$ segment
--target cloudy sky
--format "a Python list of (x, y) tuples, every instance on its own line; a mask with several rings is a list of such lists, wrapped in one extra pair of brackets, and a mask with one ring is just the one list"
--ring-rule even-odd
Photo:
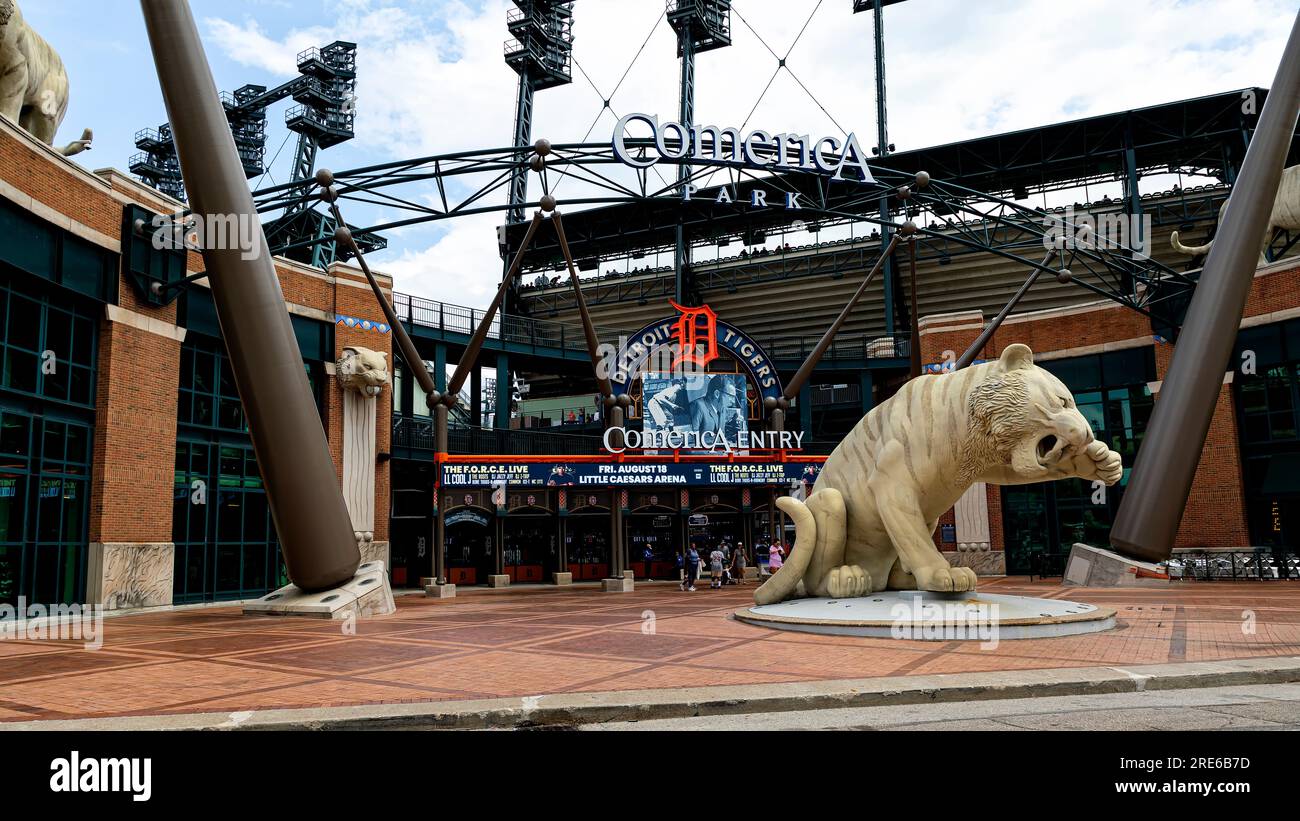
[[(890, 140), (903, 150), (1245, 87), (1269, 86), (1297, 5), (1297, 0), (989, 0), (910, 0), (885, 11)], [(358, 137), (321, 154), (320, 164), (338, 169), (509, 143), (517, 78), (501, 60), (508, 0), (192, 0), (219, 87), (230, 90), (249, 82), (273, 86), (294, 77), (297, 52), (343, 38), (359, 43)], [(698, 62), (697, 122), (821, 135), (875, 134), (871, 15), (852, 15), (852, 0), (734, 0), (733, 46), (702, 55)], [(678, 79), (673, 34), (663, 18), (664, 0), (578, 0), (575, 9), (574, 83), (538, 94), (534, 133), (557, 142), (608, 140), (617, 115), (641, 110), (674, 119)], [(63, 55), (72, 82), (72, 103), (59, 140), (71, 140), (87, 125), (96, 131), (95, 150), (76, 159), (91, 168), (127, 167), (135, 131), (166, 120), (137, 3), (132, 0), (18, 0), (27, 18)], [(398, 277), (398, 290), (459, 304), (483, 305), (500, 277), (493, 227), (500, 217), (487, 216), (390, 233), (390, 249), (372, 262)], [(285, 103), (271, 110), (268, 159), (280, 152), (264, 184), (286, 181), (293, 144), (282, 124)], [(788, 70), (777, 71), (777, 57), (788, 53)]]

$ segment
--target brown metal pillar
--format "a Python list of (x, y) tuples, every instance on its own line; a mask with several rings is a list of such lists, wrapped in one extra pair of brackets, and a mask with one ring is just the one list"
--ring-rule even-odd
[(613, 503), (611, 509), (611, 553), (610, 578), (620, 578), (627, 566), (625, 544), (626, 538), (621, 506), (619, 489), (615, 488), (613, 492)]
[(567, 545), (567, 517), (563, 516), (559, 516), (557, 510), (557, 528), (559, 540), (558, 572), (569, 572)]
[[(751, 509), (743, 513), (742, 532), (742, 537), (744, 540), (746, 557), (754, 555), (753, 532), (753, 521), (755, 513), (751, 505)], [(754, 562), (748, 561), (749, 565)]]
[(504, 557), (505, 525), (505, 517), (497, 513), (494, 516), (494, 532), (495, 536), (494, 553), (494, 573), (498, 575), (504, 574), (505, 570)]
[[(1022, 285), (990, 323), (983, 330), (979, 336), (956, 361), (954, 370), (960, 370), (970, 365), (987, 344), (1006, 318), (1036, 281), (1043, 271), (1043, 267), (1049, 264), (1059, 252), (1054, 249), (1048, 251), (1039, 267), (1033, 268)], [(1063, 272), (1057, 276), (1063, 282), (1068, 281), (1068, 274)], [(914, 340), (913, 344), (918, 345), (920, 340)], [(919, 356), (919, 349), (916, 355)]]
[(915, 234), (916, 226), (909, 222), (895, 232), (879, 258), (864, 278), (858, 289), (826, 331), (793, 378), (785, 385), (783, 395), (787, 400), (794, 399), (810, 377), (813, 371), (841, 328), (865, 293), (869, 285), (892, 254), (900, 240), (900, 236)]
[(248, 260), (237, 242), (226, 248), (205, 247), (203, 256), (214, 302), (240, 397), (248, 420), (252, 442), (290, 579), (304, 590), (322, 590), (352, 579), (360, 560), (359, 551), (279, 283), (262, 229), (189, 5), (185, 0), (141, 0), (142, 10), (192, 210), (200, 218), (235, 219), (259, 235), (261, 251)]
[(1274, 81), (1229, 200), (1229, 204), (1189, 306), (1184, 324), (1111, 533), (1111, 544), (1124, 554), (1147, 561), (1163, 561), (1171, 555), (1181, 518), (1187, 502), (1240, 323), (1300, 111), (1300, 13), (1295, 19)]
[[(448, 451), (447, 430), (447, 421), (448, 409), (445, 404), (438, 403), (434, 406), (435, 429), (435, 469), (438, 473), (435, 479), (435, 489), (441, 490), (441, 475), (443, 460)], [(446, 584), (446, 513), (441, 499), (439, 499), (435, 538), (435, 551), (434, 574), (438, 584)]]
[(910, 315), (910, 341), (909, 345), (910, 359), (910, 377), (915, 378), (921, 375), (922, 364), (921, 359), (919, 321), (919, 310), (917, 292), (917, 266), (916, 255), (917, 237), (913, 235), (908, 238), (909, 264)]
[[(777, 492), (774, 487), (769, 490), (767, 532), (766, 537), (769, 543), (774, 538), (777, 509), (775, 505), (775, 501), (777, 497)], [(755, 555), (755, 563), (757, 564), (759, 556)]]

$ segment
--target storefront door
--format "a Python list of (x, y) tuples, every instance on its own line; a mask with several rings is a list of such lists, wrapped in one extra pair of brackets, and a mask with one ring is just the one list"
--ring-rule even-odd
[(459, 510), (447, 516), (445, 533), (447, 578), (450, 583), (468, 586), (487, 583), (489, 576), (495, 573), (495, 560), (492, 521), (487, 513), (476, 510)]
[(680, 515), (663, 513), (631, 513), (626, 518), (627, 541), (629, 552), (629, 565), (638, 579), (678, 579), (676, 556), (682, 549), (680, 537)]
[(573, 581), (587, 581), (603, 579), (609, 577), (611, 556), (610, 543), (610, 513), (586, 515), (575, 515), (568, 517), (566, 528), (566, 548)]

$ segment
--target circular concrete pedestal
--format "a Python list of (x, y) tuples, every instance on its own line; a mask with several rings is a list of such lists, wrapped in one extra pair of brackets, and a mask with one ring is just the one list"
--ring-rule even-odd
[(1104, 631), (1115, 627), (1115, 610), (1077, 602), (977, 592), (944, 593), (924, 591), (883, 591), (863, 597), (843, 599), (813, 598), (797, 599), (772, 605), (754, 606), (735, 612), (739, 621), (776, 629), (836, 635), (929, 640), (964, 640), (981, 641), (1056, 637)]

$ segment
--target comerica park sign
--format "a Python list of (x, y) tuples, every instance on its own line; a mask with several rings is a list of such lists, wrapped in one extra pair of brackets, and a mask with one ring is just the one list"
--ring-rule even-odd
[[(835, 180), (851, 179), (859, 182), (876, 183), (855, 134), (849, 133), (844, 140), (829, 136), (813, 139), (808, 135), (755, 130), (743, 135), (739, 129), (697, 125), (687, 126), (677, 122), (660, 122), (658, 116), (632, 112), (619, 120), (613, 134), (612, 145), (615, 156), (623, 163), (636, 168), (648, 168), (661, 160), (691, 160), (759, 169), (814, 172), (828, 175)], [(640, 123), (650, 127), (654, 152), (646, 146), (629, 147), (629, 126)], [(787, 193), (786, 208), (799, 208), (798, 194)], [(688, 201), (698, 189), (694, 185), (684, 184), (682, 197)], [(724, 186), (718, 196), (730, 197)]]

